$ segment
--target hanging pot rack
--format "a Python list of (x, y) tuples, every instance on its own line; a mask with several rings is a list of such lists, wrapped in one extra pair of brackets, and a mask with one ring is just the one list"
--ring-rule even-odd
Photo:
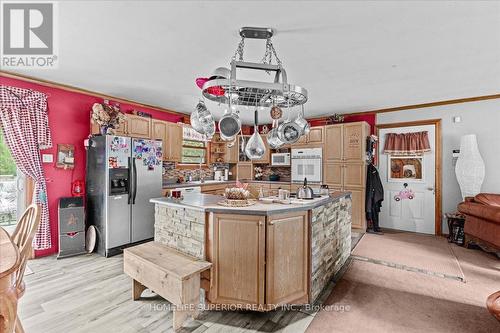
[[(307, 102), (308, 97), (307, 90), (302, 87), (288, 83), (286, 71), (277, 55), (271, 40), (273, 34), (273, 30), (269, 28), (263, 28), (245, 27), (240, 29), (241, 40), (233, 57), (231, 63), (230, 78), (218, 78), (211, 80), (205, 82), (202, 87), (202, 94), (207, 99), (219, 103), (246, 106), (253, 106), (257, 105), (265, 107), (270, 107), (274, 106), (283, 107), (291, 107), (302, 105)], [(266, 39), (266, 51), (261, 63), (249, 62), (243, 60), (244, 45), (245, 38), (260, 39)], [(245, 80), (238, 79), (236, 76), (237, 69), (246, 69), (263, 71), (275, 73), (273, 82), (269, 82)], [(271, 64), (274, 56), (277, 64)]]

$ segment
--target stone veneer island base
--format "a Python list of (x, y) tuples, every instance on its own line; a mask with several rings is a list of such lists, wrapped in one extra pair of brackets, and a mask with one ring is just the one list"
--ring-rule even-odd
[(350, 255), (351, 239), (351, 196), (349, 192), (336, 192), (331, 195), (311, 200), (306, 203), (288, 205), (258, 203), (254, 206), (233, 208), (216, 205), (223, 197), (206, 194), (189, 194), (181, 202), (175, 202), (165, 198), (151, 199), (155, 206), (155, 241), (195, 258), (212, 263), (212, 269), (201, 274), (201, 287), (205, 290), (207, 303), (215, 308), (244, 309), (263, 311), (271, 310), (281, 305), (313, 303), (332, 278), (342, 267)]

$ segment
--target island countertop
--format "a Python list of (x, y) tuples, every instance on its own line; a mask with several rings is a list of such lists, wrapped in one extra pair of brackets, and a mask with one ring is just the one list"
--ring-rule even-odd
[(351, 192), (339, 192), (330, 193), (328, 196), (324, 196), (310, 200), (304, 200), (303, 203), (284, 204), (276, 203), (265, 203), (257, 201), (254, 205), (243, 207), (228, 207), (217, 204), (224, 198), (219, 195), (196, 193), (186, 194), (182, 200), (178, 201), (163, 197), (150, 199), (150, 202), (171, 207), (184, 208), (188, 208), (192, 210), (217, 213), (231, 213), (245, 215), (251, 215), (266, 216), (290, 212), (310, 210), (345, 197), (351, 196)]

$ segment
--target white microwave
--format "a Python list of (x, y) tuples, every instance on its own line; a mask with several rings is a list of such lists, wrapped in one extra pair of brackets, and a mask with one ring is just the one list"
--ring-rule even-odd
[(291, 161), (290, 157), (290, 153), (272, 153), (271, 156), (271, 165), (274, 166), (290, 166)]

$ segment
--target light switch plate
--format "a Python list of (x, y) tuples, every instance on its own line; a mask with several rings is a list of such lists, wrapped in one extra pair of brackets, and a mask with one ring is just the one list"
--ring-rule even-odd
[(42, 162), (45, 163), (53, 163), (53, 154), (42, 154)]

